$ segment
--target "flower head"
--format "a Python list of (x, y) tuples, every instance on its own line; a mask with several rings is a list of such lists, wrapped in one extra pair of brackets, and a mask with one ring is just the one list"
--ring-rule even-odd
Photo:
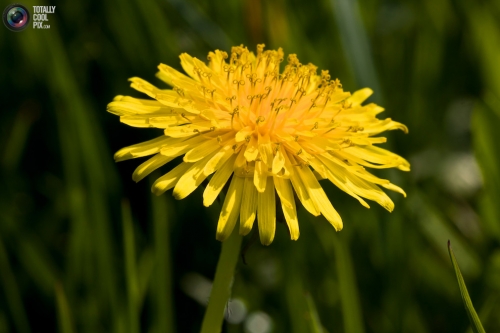
[(149, 96), (152, 99), (138, 99), (126, 96), (118, 96), (108, 106), (109, 112), (119, 115), (122, 122), (135, 127), (152, 127), (164, 129), (164, 135), (152, 140), (121, 149), (115, 155), (115, 161), (154, 155), (135, 170), (133, 178), (136, 182), (180, 155), (184, 161), (155, 181), (151, 191), (159, 195), (172, 188), (175, 199), (183, 199), (191, 193), (206, 179), (211, 177), (203, 193), (203, 205), (210, 206), (229, 181), (217, 228), (217, 239), (223, 241), (230, 235), (237, 221), (240, 221), (239, 232), (244, 235), (250, 232), (257, 218), (261, 243), (268, 245), (274, 238), (276, 223), (276, 193), (293, 241), (299, 237), (299, 232), (295, 195), (308, 212), (316, 216), (321, 214), (338, 230), (342, 230), (342, 220), (317, 180), (327, 179), (369, 208), (363, 197), (375, 201), (391, 212), (395, 205), (379, 186), (405, 194), (402, 189), (367, 172), (364, 167), (377, 168), (397, 168), (408, 172), (410, 164), (401, 157), (377, 146), (387, 138), (374, 136), (387, 130), (400, 129), (407, 132), (406, 126), (390, 119), (378, 120), (376, 116), (385, 109), (374, 104), (360, 105), (372, 92), (368, 87), (352, 94), (343, 91), (339, 80), (332, 80), (327, 70), (318, 75), (316, 66), (301, 64), (295, 54), (289, 55), (287, 64), (280, 73), (280, 63), (285, 59), (282, 49), (264, 51), (264, 44), (259, 44), (256, 55), (243, 46), (232, 47), (230, 58), (225, 51), (209, 52), (207, 64), (184, 53), (180, 57), (182, 66), (187, 76), (162, 63), (156, 76), (174, 88), (160, 89), (137, 77), (130, 79), (133, 88)]

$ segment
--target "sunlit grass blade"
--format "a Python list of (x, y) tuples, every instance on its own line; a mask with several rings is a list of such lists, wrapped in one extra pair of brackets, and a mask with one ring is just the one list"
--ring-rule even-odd
[(473, 333), (485, 333), (485, 331), (476, 312), (474, 308), (471, 300), (468, 293), (464, 280), (461, 274), (460, 270), (449, 241), (448, 242), (448, 249), (450, 257), (454, 270), (456, 274), (463, 302), (472, 327)]
[(139, 292), (137, 278), (135, 246), (132, 218), (128, 202), (124, 200), (122, 204), (123, 240), (124, 244), (125, 262), (125, 271), (128, 300), (128, 317), (129, 327), (128, 332), (133, 333), (139, 333), (139, 309), (138, 304)]
[(323, 333), (323, 329), (318, 315), (315, 303), (310, 294), (307, 293), (305, 296), (308, 310), (310, 318), (309, 317), (310, 328), (310, 332), (313, 333)]
[(66, 296), (63, 289), (62, 284), (56, 283), (55, 287), (55, 291), (57, 303), (57, 310), (59, 326), (59, 333), (73, 333), (74, 331), (71, 317), (72, 318), (70, 310)]
[[(496, 307), (500, 304), (500, 295), (491, 293), (486, 299), (478, 310), (478, 314), (482, 320), (484, 322), (489, 324), (496, 321), (496, 325), (500, 324), (500, 318), (498, 318), (498, 311)], [(465, 333), (473, 333), (473, 329), (471, 325)], [(499, 327), (498, 325), (493, 327)]]

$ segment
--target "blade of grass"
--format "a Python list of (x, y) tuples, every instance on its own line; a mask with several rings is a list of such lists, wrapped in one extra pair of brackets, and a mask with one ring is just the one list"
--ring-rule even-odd
[(18, 250), (18, 258), (34, 283), (38, 286), (39, 290), (44, 292), (47, 295), (53, 295), (53, 290), (56, 278), (59, 274), (56, 269), (56, 265), (41, 241), (36, 236), (26, 235), (18, 242), (19, 249)]
[[(485, 301), (479, 310), (479, 314), (480, 318), (482, 318), (485, 323), (493, 319), (493, 320), (497, 319), (497, 323), (499, 322), (500, 318), (497, 317), (499, 316), (495, 316), (495, 313), (497, 313), (496, 307), (498, 306), (500, 299), (500, 295), (492, 293), (491, 293)], [(471, 325), (465, 333), (473, 333), (473, 329)]]
[(330, 0), (334, 15), (338, 26), (343, 47), (348, 61), (354, 74), (357, 84), (364, 86), (370, 87), (378, 93), (373, 97), (377, 102), (382, 100), (382, 93), (373, 60), (371, 55), (371, 51), (368, 38), (362, 22), (359, 6), (357, 1), (349, 0)]
[(335, 248), (335, 255), (336, 259), (342, 310), (344, 319), (345, 331), (347, 333), (364, 333), (363, 319), (361, 310), (359, 293), (356, 283), (355, 273), (349, 249), (345, 241), (341, 235), (333, 235), (331, 240)]
[[(95, 283), (96, 269), (94, 262), (94, 249), (88, 250), (88, 241), (93, 235), (87, 203), (87, 190), (83, 184), (82, 175), (81, 157), (74, 145), (74, 130), (68, 126), (68, 114), (59, 106), (55, 107), (60, 146), (65, 183), (65, 194), (67, 202), (68, 215), (70, 223), (70, 229), (67, 254), (68, 258), (73, 258), (67, 262), (65, 280), (66, 291), (68, 295), (74, 295), (81, 285), (91, 286)], [(96, 307), (94, 301), (98, 296), (95, 291), (88, 297), (93, 300), (89, 302), (81, 302), (76, 319), (80, 320), (83, 324), (83, 331), (90, 332), (95, 331), (98, 324), (95, 319), (94, 312)]]
[[(92, 234), (94, 253), (92, 258), (96, 263), (96, 276), (90, 289), (96, 291), (93, 296), (97, 298), (110, 309), (112, 318), (118, 318), (120, 300), (114, 259), (115, 257), (114, 241), (112, 236), (108, 194), (118, 188), (116, 176), (104, 137), (92, 112), (93, 108), (88, 101), (91, 100), (84, 92), (75, 74), (75, 66), (71, 61), (71, 56), (65, 47), (58, 27), (54, 25), (51, 29), (51, 34), (35, 35), (36, 31), (28, 31), (27, 38), (21, 42), (25, 55), (38, 66), (40, 79), (44, 80), (53, 100), (66, 111), (67, 121), (65, 125), (73, 128), (71, 148), (77, 150), (82, 157), (82, 175), (86, 181), (85, 187), (88, 191), (86, 196), (89, 200), (87, 208), (89, 217), (87, 221)], [(36, 4), (31, 0), (27, 0), (26, 5)], [(33, 49), (38, 50), (35, 55)]]
[(29, 108), (19, 110), (12, 126), (11, 132), (5, 144), (2, 163), (4, 168), (8, 170), (14, 170), (18, 165), (20, 161), (22, 153), (26, 144), (31, 126), (34, 120), (34, 110), (30, 110)]
[(435, 206), (435, 203), (429, 198), (425, 192), (421, 191), (413, 191), (408, 199), (412, 206), (418, 218), (422, 232), (437, 249), (442, 255), (444, 259), (447, 255), (446, 250), (438, 245), (441, 244), (443, 237), (447, 237), (453, 241), (455, 246), (456, 251), (462, 259), (462, 269), (466, 277), (476, 277), (481, 271), (481, 261), (479, 257), (468, 245), (461, 234), (456, 231), (446, 220), (439, 208)]
[(477, 314), (474, 308), (466, 287), (464, 280), (462, 276), (457, 262), (451, 247), (450, 241), (448, 241), (448, 249), (450, 257), (457, 279), (465, 309), (468, 316), (474, 333), (486, 333)]
[(226, 33), (203, 12), (195, 5), (189, 1), (177, 0), (166, 0), (170, 5), (175, 8), (178, 12), (205, 42), (213, 48), (216, 49), (228, 50), (233, 43), (230, 40)]
[(15, 277), (12, 271), (3, 243), (0, 238), (0, 271), (2, 272), (0, 275), (3, 285), (7, 303), (10, 309), (11, 314), (16, 330), (21, 333), (30, 333), (30, 328), (28, 322), (28, 318), (25, 310)]
[(149, 35), (152, 40), (152, 45), (156, 50), (159, 59), (167, 59), (171, 55), (180, 53), (175, 36), (170, 31), (169, 20), (162, 2), (145, 1), (135, 2), (142, 15), (144, 24), (145, 24)]
[(124, 251), (125, 255), (125, 272), (127, 289), (128, 303), (128, 316), (129, 324), (128, 331), (131, 333), (139, 333), (139, 309), (138, 304), (139, 292), (137, 278), (135, 246), (133, 226), (132, 218), (128, 201), (124, 200), (122, 204), (123, 240)]
[(0, 311), (0, 332), (10, 332), (10, 331), (7, 319), (7, 315), (2, 311)]
[(151, 285), (151, 279), (154, 268), (155, 263), (154, 252), (151, 248), (146, 248), (141, 254), (138, 260), (137, 267), (137, 272), (139, 272), (137, 277), (138, 289), (138, 298), (137, 303), (139, 308), (142, 308), (148, 289)]
[(55, 283), (55, 291), (57, 302), (57, 311), (59, 326), (59, 331), (62, 333), (73, 333), (74, 331), (69, 307), (62, 285), (59, 283)]
[(310, 326), (310, 332), (313, 333), (323, 333), (322, 325), (321, 324), (314, 301), (309, 293), (308, 292), (305, 296), (306, 298), (306, 302), (308, 310), (310, 316), (309, 320)]
[(344, 322), (344, 329), (346, 333), (364, 333), (363, 317), (362, 314), (358, 289), (356, 282), (356, 277), (346, 237), (349, 235), (345, 231), (337, 235), (328, 223), (313, 223), (316, 227), (317, 234), (324, 250), (330, 256), (335, 257), (336, 269), (337, 273), (341, 305)]
[(487, 94), (486, 102), (478, 102), (474, 109), (472, 117), (472, 136), (475, 156), (480, 167), (483, 179), (483, 190), (479, 198), (479, 208), (481, 213), (483, 226), (490, 234), (500, 241), (500, 225), (498, 222), (500, 219), (500, 209), (498, 203), (498, 198), (500, 195), (500, 176), (498, 172), (500, 165), (500, 148), (498, 144), (500, 137), (498, 129), (500, 125), (500, 117), (495, 113), (495, 109), (500, 111), (500, 99), (495, 97), (491, 94)]

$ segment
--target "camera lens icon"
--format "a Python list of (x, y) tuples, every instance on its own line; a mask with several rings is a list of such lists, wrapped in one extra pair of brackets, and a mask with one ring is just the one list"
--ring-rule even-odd
[(6, 7), (3, 13), (3, 21), (5, 25), (9, 30), (14, 31), (22, 31), (27, 27), (30, 20), (30, 15), (28, 11), (25, 6), (18, 4), (13, 4)]

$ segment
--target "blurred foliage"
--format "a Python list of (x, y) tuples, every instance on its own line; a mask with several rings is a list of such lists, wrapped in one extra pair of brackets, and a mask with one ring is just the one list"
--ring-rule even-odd
[(405, 188), (409, 198), (393, 197), (397, 208), (390, 214), (374, 204), (369, 211), (330, 184), (323, 185), (344, 220), (344, 230), (337, 234), (325, 220), (300, 211), (301, 236), (297, 242), (290, 241), (285, 226), (278, 226), (276, 239), (269, 248), (256, 244), (246, 250), (247, 265), (239, 263), (223, 332), (387, 332), (465, 332), (469, 327), (445, 243), (450, 238), (473, 301), (487, 333), (500, 331), (500, 273), (500, 131), (500, 1), (451, 0), (394, 1), (384, 0), (268, 0), (72, 1), (37, 2), (26, 0), (23, 5), (56, 5), (56, 13), (49, 16), (51, 28), (14, 33), (0, 26), (0, 166), (0, 332), (199, 332), (221, 245), (214, 238), (220, 204), (203, 208), (200, 188), (183, 201), (174, 201), (170, 194), (151, 197), (148, 180), (136, 184), (130, 179), (138, 160), (114, 164), (112, 154), (119, 148), (158, 136), (161, 130), (128, 128), (106, 111), (106, 105), (117, 94), (140, 96), (128, 86), (127, 78), (137, 76), (160, 85), (154, 75), (158, 64), (165, 63), (180, 69), (178, 55), (184, 51), (205, 60), (209, 50), (243, 44), (252, 49), (262, 41), (270, 48), (284, 47), (285, 53), (296, 53), (301, 61), (314, 63), (340, 79), (348, 92), (368, 85), (376, 90), (373, 99), (387, 109), (383, 115), (407, 124), (411, 134), (389, 133), (389, 146), (412, 163), (412, 172), (385, 171), (376, 173)]

